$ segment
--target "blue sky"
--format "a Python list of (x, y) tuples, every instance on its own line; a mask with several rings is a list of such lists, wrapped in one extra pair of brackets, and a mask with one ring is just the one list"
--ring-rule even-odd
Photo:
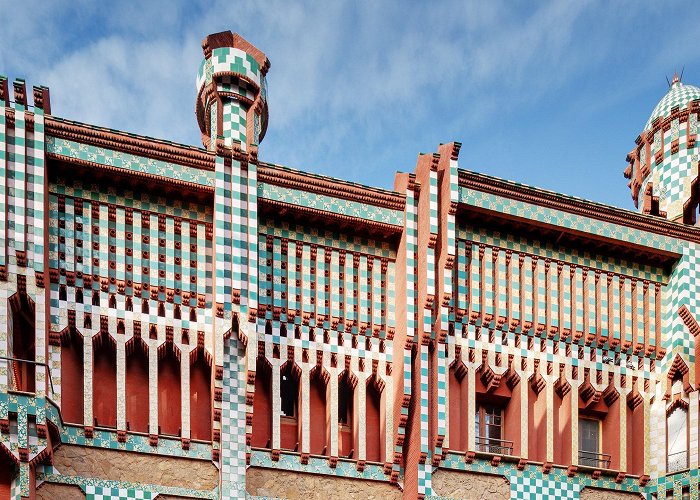
[(285, 1), (140, 2), (98, 1), (45, 2), (0, 0), (4, 31), (0, 45), (0, 73), (51, 87), (54, 115), (200, 146), (194, 111), (196, 70), (202, 55), (200, 41), (206, 34), (229, 29), (240, 33), (267, 54), (272, 64), (269, 74), (270, 125), (259, 154), (263, 160), (380, 187), (392, 188), (394, 171), (412, 171), (418, 152), (433, 152), (441, 142), (461, 141), (460, 167), (627, 208), (633, 208), (624, 177), (625, 158), (653, 108), (667, 90), (666, 77), (685, 66), (684, 83), (700, 84), (700, 28), (687, 2), (595, 1), (480, 1), (410, 2), (344, 1), (300, 3)]

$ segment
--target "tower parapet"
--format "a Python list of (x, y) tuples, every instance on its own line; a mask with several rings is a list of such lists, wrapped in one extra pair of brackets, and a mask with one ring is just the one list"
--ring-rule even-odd
[(625, 170), (625, 176), (630, 180), (628, 184), (635, 204), (642, 213), (662, 216), (671, 220), (692, 224), (696, 224), (698, 207), (700, 200), (700, 187), (698, 183), (698, 152), (696, 148), (696, 142), (698, 131), (698, 116), (700, 112), (700, 88), (690, 85), (683, 84), (675, 74), (669, 90), (656, 106), (645, 126), (643, 132), (636, 138), (636, 146), (627, 156), (628, 165)]
[(202, 137), (202, 142), (207, 149), (213, 150), (217, 147), (236, 148), (247, 151), (251, 145), (256, 147), (265, 135), (268, 119), (266, 76), (270, 64), (265, 54), (237, 34), (227, 31), (207, 36), (202, 42), (204, 57), (199, 69), (196, 83), (198, 91), (196, 106), (196, 114)]

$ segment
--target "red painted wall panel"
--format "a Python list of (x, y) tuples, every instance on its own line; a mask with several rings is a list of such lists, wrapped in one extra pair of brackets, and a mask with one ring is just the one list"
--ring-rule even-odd
[(257, 364), (255, 384), (255, 391), (253, 403), (253, 413), (252, 436), (251, 445), (254, 447), (267, 448), (271, 448), (272, 428), (272, 404), (271, 381), (270, 371), (265, 365), (265, 361), (259, 358)]
[(327, 410), (326, 385), (320, 373), (320, 370), (315, 370), (310, 379), (310, 453), (318, 455), (326, 454), (328, 452), (327, 433), (328, 426), (327, 417)]
[(466, 376), (460, 381), (456, 375), (456, 371), (454, 367), (449, 370), (449, 449), (457, 451), (467, 451), (467, 439), (466, 424), (469, 410), (467, 402), (467, 381)]
[[(33, 318), (33, 314), (30, 308), (25, 304), (22, 310), (13, 310), (13, 319), (12, 317), (13, 350), (12, 357), (18, 359), (31, 361), (35, 360), (35, 325), (34, 321), (30, 321), (26, 318)], [(15, 386), (17, 390), (28, 392), (35, 392), (35, 364), (26, 362), (16, 361), (13, 364), (13, 370), (15, 378)], [(23, 305), (26, 301), (22, 300)]]
[(15, 465), (4, 453), (0, 453), (0, 500), (10, 500), (11, 484), (12, 478), (15, 473)]
[(381, 401), (381, 394), (376, 387), (373, 379), (370, 379), (367, 388), (366, 415), (366, 460), (369, 462), (383, 462), (383, 458), (381, 442), (381, 419), (380, 415)]
[(159, 359), (158, 370), (158, 421), (161, 434), (179, 435), (181, 426), (181, 395), (180, 364), (171, 349), (167, 349), (165, 354)]
[(63, 389), (61, 395), (61, 414), (64, 422), (82, 424), (84, 423), (84, 368), (83, 341), (79, 336), (75, 335), (70, 337), (61, 345), (61, 385)]
[(191, 438), (210, 441), (212, 429), (211, 400), (211, 369), (207, 364), (201, 354), (190, 368), (190, 420)]
[(147, 353), (138, 345), (126, 358), (126, 420), (130, 431), (147, 433), (149, 420), (149, 363)]
[(116, 380), (116, 351), (112, 343), (104, 339), (93, 353), (93, 418), (96, 426), (107, 427), (116, 427), (116, 405), (117, 401)]

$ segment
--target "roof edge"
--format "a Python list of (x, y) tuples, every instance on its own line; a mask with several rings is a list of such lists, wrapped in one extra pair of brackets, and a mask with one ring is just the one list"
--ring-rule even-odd
[(563, 211), (597, 220), (626, 226), (635, 229), (694, 242), (700, 243), (700, 229), (680, 223), (666, 220), (656, 216), (642, 214), (629, 210), (526, 185), (466, 170), (459, 169), (459, 187), (470, 187), (496, 195), (532, 204)]

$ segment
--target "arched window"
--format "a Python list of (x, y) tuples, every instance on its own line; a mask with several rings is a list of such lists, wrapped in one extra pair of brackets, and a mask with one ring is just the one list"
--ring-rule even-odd
[(354, 389), (356, 382), (347, 370), (340, 375), (338, 386), (338, 438), (339, 456), (344, 457), (353, 458), (355, 446), (354, 439), (355, 435), (354, 400)]
[(670, 411), (667, 414), (667, 472), (674, 472), (688, 468), (688, 415), (687, 409), (682, 403), (680, 399), (676, 404), (672, 404)]
[(298, 451), (299, 445), (299, 433), (298, 420), (299, 407), (298, 403), (299, 397), (299, 390), (300, 370), (293, 362), (287, 362), (281, 367), (280, 374), (280, 447), (283, 449)]

